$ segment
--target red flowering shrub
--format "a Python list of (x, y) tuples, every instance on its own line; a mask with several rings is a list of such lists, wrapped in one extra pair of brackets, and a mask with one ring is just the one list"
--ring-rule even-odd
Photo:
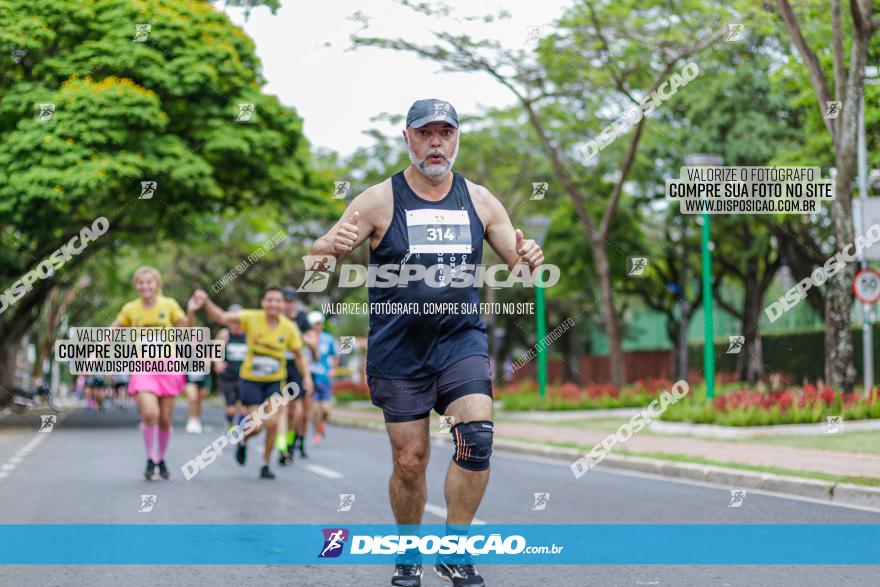
[(563, 384), (559, 389), (559, 395), (565, 399), (570, 400), (577, 400), (581, 399), (581, 390), (578, 385), (574, 383), (569, 382)]
[[(836, 400), (836, 394), (833, 389), (824, 385), (821, 390), (812, 384), (808, 384), (801, 388), (789, 388), (763, 393), (759, 391), (742, 388), (714, 398), (713, 403), (714, 408), (721, 411), (756, 408), (763, 410), (769, 410), (776, 406), (782, 412), (796, 404), (800, 408), (812, 406), (818, 403), (828, 406)], [(858, 401), (854, 393), (850, 401)]]
[(587, 387), (587, 394), (590, 398), (613, 397), (619, 397), (619, 390), (613, 384), (599, 384), (597, 385), (592, 385)]
[(624, 393), (628, 395), (646, 394), (653, 395), (658, 395), (664, 390), (670, 390), (674, 383), (673, 381), (663, 378), (650, 377), (638, 379), (623, 389)]

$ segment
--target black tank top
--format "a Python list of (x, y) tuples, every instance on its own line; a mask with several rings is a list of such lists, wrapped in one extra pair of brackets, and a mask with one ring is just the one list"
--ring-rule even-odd
[[(366, 372), (373, 377), (391, 379), (413, 379), (436, 374), (456, 362), (471, 356), (488, 356), (486, 328), (477, 310), (481, 298), (475, 286), (453, 287), (449, 283), (460, 278), (462, 265), (479, 265), (482, 260), (483, 225), (475, 210), (464, 178), (455, 172), (450, 192), (438, 202), (424, 200), (413, 192), (404, 178), (403, 171), (392, 176), (393, 218), (379, 246), (370, 252), (370, 265), (421, 265), (427, 268), (443, 264), (442, 275), (428, 280), (447, 284), (436, 288), (423, 280), (409, 281), (406, 287), (369, 287), (370, 325)], [(384, 310), (392, 304), (413, 304), (421, 310), (426, 304), (455, 303), (472, 310), (458, 313), (409, 313)]]
[(226, 345), (226, 366), (222, 374), (222, 378), (229, 380), (235, 380), (239, 378), (239, 371), (247, 352), (246, 337), (244, 334), (237, 335), (230, 332), (228, 341)]
[[(303, 376), (300, 372), (295, 360), (294, 352), (286, 349), (285, 354), (288, 381), (294, 381), (300, 384), (303, 382)], [(300, 332), (301, 337), (310, 330), (310, 325), (304, 313), (300, 310), (296, 317), (292, 320), (297, 326)], [(304, 345), (304, 351), (306, 354), (308, 364), (311, 357), (310, 353)]]

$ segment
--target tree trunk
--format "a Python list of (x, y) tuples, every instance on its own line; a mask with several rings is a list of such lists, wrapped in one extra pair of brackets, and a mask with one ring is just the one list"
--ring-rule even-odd
[(91, 280), (87, 275), (83, 275), (68, 289), (62, 293), (61, 289), (57, 287), (52, 288), (46, 302), (45, 326), (42, 335), (38, 340), (38, 355), (33, 370), (33, 381), (39, 381), (43, 376), (43, 365), (53, 352), (56, 336), (61, 325), (62, 319), (70, 305), (81, 290), (90, 284)]
[(11, 399), (11, 395), (15, 385), (15, 376), (17, 360), (17, 354), (20, 338), (13, 337), (0, 340), (0, 406), (7, 404)]
[(501, 327), (505, 329), (505, 334), (501, 340), (496, 352), (496, 364), (501, 365), (497, 370), (496, 377), (500, 381), (504, 381), (503, 377), (504, 369), (503, 371), (504, 362), (509, 358), (514, 361), (519, 357), (511, 357), (512, 350), (515, 342), (514, 340), (512, 319), (517, 317), (508, 315)]
[(743, 281), (744, 289), (744, 298), (741, 325), (741, 334), (745, 339), (737, 363), (737, 375), (740, 380), (744, 380), (751, 384), (759, 382), (764, 374), (764, 367), (761, 341), (758, 323), (761, 315), (763, 292), (759, 282), (757, 259), (749, 259), (747, 275)]
[(602, 314), (605, 333), (608, 340), (609, 357), (612, 385), (621, 389), (626, 382), (624, 356), (622, 349), (621, 331), (618, 316), (614, 306), (614, 299), (609, 266), (607, 259), (604, 243), (591, 240), (591, 247), (597, 275), (599, 279)]
[(681, 331), (681, 321), (676, 319), (670, 315), (667, 315), (667, 335), (672, 345), (670, 372), (675, 380), (687, 379), (687, 373), (682, 371), (683, 363), (682, 358), (682, 353), (687, 354), (687, 342), (682, 340)]
[(826, 298), (826, 306), (825, 322), (826, 326), (825, 341), (826, 354), (825, 377), (827, 384), (834, 388), (848, 392), (853, 390), (856, 379), (856, 370), (854, 366), (854, 348), (851, 333), (849, 327), (852, 301), (849, 288), (844, 286), (850, 284), (854, 270), (851, 265), (837, 274)]
[[(831, 387), (848, 392), (853, 391), (856, 381), (856, 370), (854, 364), (854, 348), (850, 328), (850, 321), (852, 305), (852, 282), (855, 272), (855, 264), (847, 264), (828, 282), (825, 319), (826, 330), (825, 345), (826, 353), (825, 380)], [(854, 113), (850, 116), (844, 114), (843, 128), (836, 158), (837, 174), (835, 181), (836, 198), (831, 205), (831, 214), (837, 251), (855, 240), (851, 204), (853, 182), (856, 174), (856, 128), (857, 118)], [(856, 110), (859, 98), (848, 94), (845, 110)]]
[(744, 352), (742, 378), (752, 384), (758, 383), (763, 378), (764, 370), (762, 343), (758, 324), (762, 308), (761, 304), (762, 292), (756, 285), (748, 294), (745, 300), (744, 313), (742, 324), (745, 339), (742, 352)]
[[(836, 247), (839, 250), (854, 240), (854, 231), (851, 205), (854, 179), (856, 174), (859, 107), (863, 97), (864, 87), (864, 72), (871, 36), (874, 31), (869, 18), (854, 30), (851, 51), (850, 70), (846, 80), (842, 109), (835, 139), (835, 159), (837, 170), (835, 181), (836, 196), (831, 206), (831, 215)], [(855, 264), (848, 264), (830, 280), (826, 305), (826, 380), (830, 386), (848, 393), (854, 390), (856, 379), (856, 370), (854, 364), (854, 348), (850, 328), (851, 307), (853, 303), (851, 285), (855, 270)], [(862, 14), (871, 14), (870, 3), (863, 3), (866, 9)]]
[(580, 383), (581, 376), (580, 363), (580, 350), (577, 341), (576, 325), (565, 332), (562, 336), (566, 339), (563, 341), (564, 357), (564, 374), (563, 376), (564, 382)]

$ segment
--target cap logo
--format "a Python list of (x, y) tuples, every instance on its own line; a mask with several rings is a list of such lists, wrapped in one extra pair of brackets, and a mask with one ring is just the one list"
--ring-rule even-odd
[(450, 105), (448, 103), (436, 102), (433, 104), (434, 110), (433, 121), (441, 120), (445, 120), (447, 116)]

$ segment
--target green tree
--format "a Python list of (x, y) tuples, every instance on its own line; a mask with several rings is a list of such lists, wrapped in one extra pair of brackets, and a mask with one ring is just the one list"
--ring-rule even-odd
[[(660, 176), (676, 177), (680, 163), (688, 153), (714, 153), (722, 156), (725, 164), (735, 166), (759, 166), (773, 164), (778, 153), (803, 137), (801, 123), (804, 113), (795, 105), (791, 93), (771, 81), (771, 72), (779, 63), (780, 41), (775, 37), (751, 33), (746, 43), (730, 43), (707, 55), (701, 66), (700, 92), (682, 99), (677, 96), (662, 111), (663, 124), (656, 126), (658, 132), (647, 139), (654, 160), (668, 162), (670, 166), (656, 170)], [(763, 310), (763, 298), (782, 264), (779, 243), (790, 231), (788, 224), (800, 224), (797, 216), (719, 215), (712, 219), (714, 274), (725, 273), (729, 281), (736, 282), (743, 294), (741, 300), (723, 299), (720, 288), (713, 288), (717, 303), (725, 310), (740, 319), (740, 334), (745, 337), (745, 343), (737, 358), (739, 378), (755, 383), (763, 374), (764, 368), (759, 325)], [(683, 215), (682, 222), (695, 227), (698, 216)], [(691, 250), (699, 250), (696, 242)]]
[[(331, 187), (310, 169), (310, 156), (298, 114), (262, 91), (263, 80), (252, 41), (209, 3), (195, 0), (103, 0), (85, 3), (74, 0), (0, 0), (0, 173), (0, 279), (5, 290), (100, 215), (110, 220), (110, 231), (67, 262), (53, 277), (36, 281), (31, 290), (0, 313), (0, 389), (12, 387), (15, 348), (55, 284), (75, 280), (76, 267), (98, 253), (110, 255), (121, 248), (178, 239), (201, 230), (196, 221), (206, 215), (247, 209), (271, 202), (283, 204), (285, 213), (299, 217), (319, 208)], [(140, 199), (142, 181), (158, 182), (152, 198)]]

